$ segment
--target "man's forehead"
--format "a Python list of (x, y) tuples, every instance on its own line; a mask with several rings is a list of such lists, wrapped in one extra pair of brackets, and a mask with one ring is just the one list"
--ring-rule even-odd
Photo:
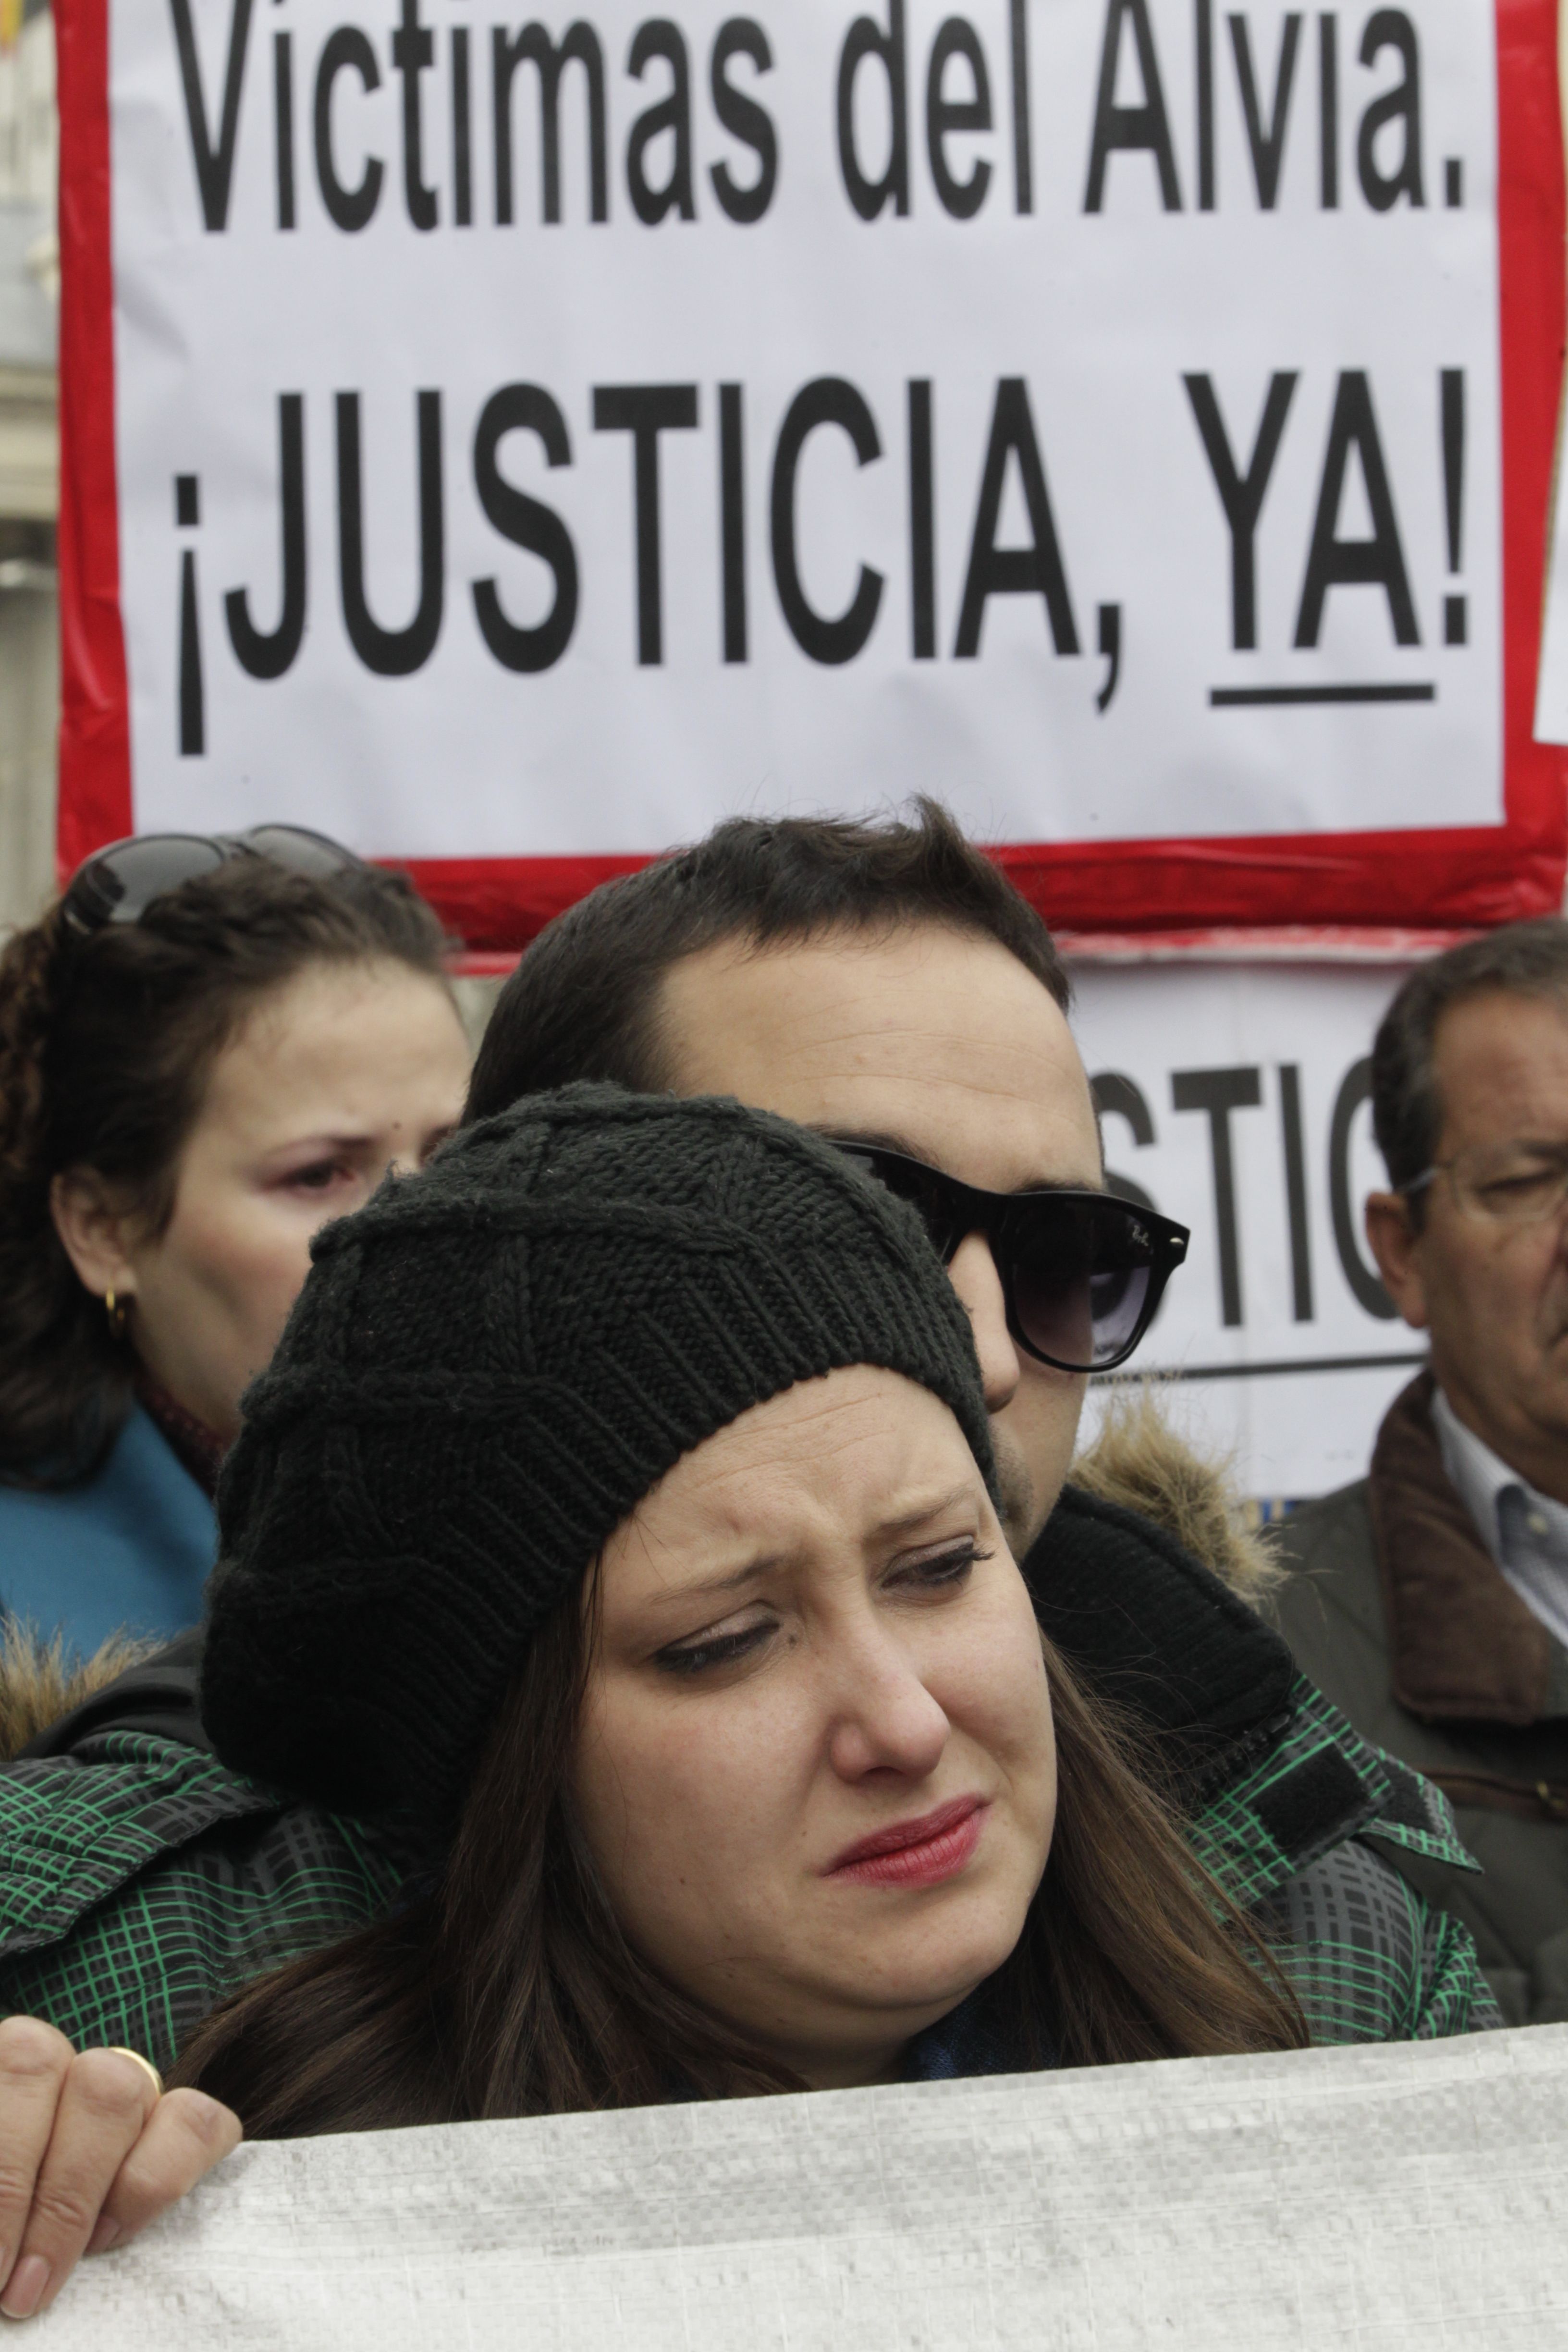
[(1036, 1180), (1090, 1181), (1098, 1171), (1098, 1143), (1086, 1076), (1064, 1017), (1041, 982), (998, 943), (932, 925), (873, 936), (840, 932), (760, 948), (731, 943), (683, 961), (667, 980), (659, 1024), (671, 1079), (682, 1091), (726, 1091), (834, 1132), (878, 1138), (1000, 1191)]
[(1464, 1140), (1527, 1133), (1568, 1134), (1568, 1004), (1557, 997), (1497, 992), (1458, 1002), (1442, 1013), (1434, 1042), (1434, 1067), (1447, 1136), (1462, 1129)]

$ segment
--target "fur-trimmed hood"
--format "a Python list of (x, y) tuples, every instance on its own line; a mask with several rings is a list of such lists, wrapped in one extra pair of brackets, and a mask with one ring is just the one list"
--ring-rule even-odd
[(14, 1759), (27, 1743), (128, 1670), (153, 1654), (158, 1645), (117, 1634), (110, 1638), (85, 1663), (68, 1649), (61, 1635), (44, 1640), (30, 1627), (0, 1617), (0, 1764)]
[(1142, 1380), (1113, 1391), (1094, 1442), (1076, 1457), (1068, 1473), (1068, 1484), (1151, 1520), (1217, 1575), (1238, 1597), (1259, 1609), (1282, 1575), (1269, 1535), (1248, 1526), (1247, 1503), (1229, 1475), (1229, 1465), (1197, 1454), (1174, 1432), (1161, 1412), (1159, 1387)]

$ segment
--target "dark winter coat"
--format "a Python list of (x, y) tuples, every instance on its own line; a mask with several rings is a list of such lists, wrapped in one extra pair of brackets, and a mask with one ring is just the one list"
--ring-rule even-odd
[(1431, 1415), (1432, 1376), (1424, 1373), (1396, 1399), (1380, 1429), (1368, 1478), (1293, 1513), (1284, 1526), (1284, 1557), (1295, 1572), (1274, 1598), (1275, 1615), (1302, 1669), (1367, 1738), (1417, 1769), (1450, 1799), (1462, 1841), (1484, 1868), (1480, 1877), (1432, 1857), (1403, 1865), (1429, 1899), (1466, 1922), (1508, 2023), (1568, 2021), (1568, 1655), (1496, 1568), (1445, 1467)]

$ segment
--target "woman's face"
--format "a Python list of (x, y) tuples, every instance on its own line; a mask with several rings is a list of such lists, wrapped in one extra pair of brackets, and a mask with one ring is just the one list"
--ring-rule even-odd
[(667, 1977), (816, 2086), (867, 2082), (896, 2074), (902, 2046), (993, 1972), (1014, 1948), (1047, 1861), (1056, 1807), (1055, 1748), (1039, 1635), (1027, 1594), (956, 1420), (931, 1393), (894, 1373), (860, 1366), (802, 1383), (747, 1413), (680, 1461), (610, 1540), (601, 1564), (598, 1631), (574, 1774), (574, 1799), (591, 1847), (627, 1936)]
[(130, 1221), (99, 1218), (92, 1233), (110, 1258), (87, 1264), (71, 1239), (69, 1202), (57, 1202), (57, 1221), (85, 1283), (130, 1300), (130, 1338), (150, 1373), (174, 1398), (226, 1443), (237, 1433), (239, 1396), (269, 1359), (309, 1268), (310, 1238), (324, 1222), (361, 1206), (391, 1166), (417, 1167), (460, 1118), (470, 1055), (453, 1003), (438, 982), (390, 961), (354, 965), (313, 964), (263, 999), (216, 1060), (201, 1108), (178, 1160), (173, 1213), (162, 1233), (149, 1237)]

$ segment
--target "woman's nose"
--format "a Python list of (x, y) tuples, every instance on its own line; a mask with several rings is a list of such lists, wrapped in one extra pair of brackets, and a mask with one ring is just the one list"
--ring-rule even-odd
[(971, 1320), (988, 1411), (994, 1414), (1004, 1410), (1019, 1385), (1021, 1368), (1016, 1348), (1007, 1328), (1005, 1301), (1000, 1278), (986, 1238), (977, 1231), (965, 1237), (949, 1265), (950, 1279)]
[(843, 1780), (855, 1782), (878, 1770), (889, 1770), (915, 1781), (929, 1776), (942, 1757), (951, 1727), (943, 1708), (922, 1683), (896, 1638), (880, 1632), (857, 1646), (831, 1736), (830, 1753), (834, 1769)]

